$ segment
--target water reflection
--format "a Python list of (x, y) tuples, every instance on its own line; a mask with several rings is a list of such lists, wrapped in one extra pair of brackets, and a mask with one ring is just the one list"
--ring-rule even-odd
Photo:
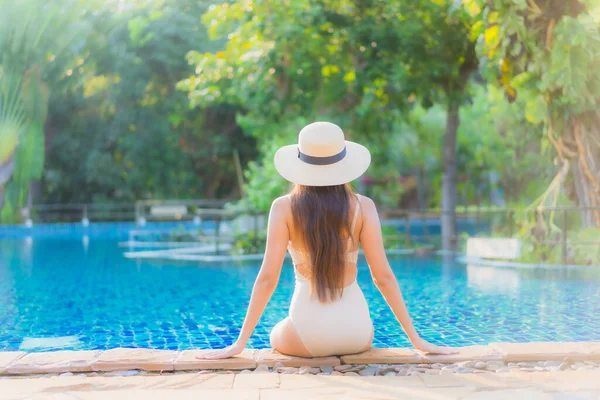
[(521, 282), (521, 278), (519, 273), (517, 270), (473, 265), (467, 265), (467, 278), (469, 287), (491, 294), (505, 294), (515, 296), (518, 294)]

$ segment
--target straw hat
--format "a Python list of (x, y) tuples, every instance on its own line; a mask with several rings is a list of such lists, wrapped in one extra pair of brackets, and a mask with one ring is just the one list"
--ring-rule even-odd
[(345, 184), (360, 177), (367, 169), (372, 159), (367, 148), (359, 144), (345, 140), (343, 131), (337, 125), (327, 122), (315, 122), (304, 127), (299, 134), (298, 144), (284, 146), (277, 151), (274, 158), (275, 167), (281, 176), (293, 183), (309, 186), (329, 186)]

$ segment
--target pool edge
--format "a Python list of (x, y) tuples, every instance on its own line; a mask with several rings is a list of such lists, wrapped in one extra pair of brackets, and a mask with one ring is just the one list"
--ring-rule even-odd
[(247, 349), (237, 357), (219, 360), (202, 360), (195, 358), (207, 350), (185, 350), (181, 351), (121, 348), (106, 350), (91, 350), (77, 351), (65, 350), (39, 353), (13, 352), (0, 352), (0, 375), (27, 375), (77, 372), (109, 372), (139, 370), (152, 372), (210, 370), (244, 370), (262, 367), (330, 367), (345, 364), (363, 365), (372, 364), (444, 364), (470, 361), (492, 363), (559, 361), (568, 363), (600, 360), (600, 342), (545, 342), (511, 343), (498, 342), (482, 346), (473, 346), (461, 347), (458, 354), (448, 355), (425, 355), (408, 348), (373, 348), (363, 353), (352, 355), (311, 358), (294, 357), (281, 354), (272, 349)]

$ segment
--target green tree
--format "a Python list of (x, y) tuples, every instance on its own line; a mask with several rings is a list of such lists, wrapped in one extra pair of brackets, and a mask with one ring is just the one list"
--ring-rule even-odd
[[(481, 18), (474, 33), (481, 36), (481, 55), (498, 79), (499, 86), (503, 87), (508, 98), (515, 99), (524, 95), (529, 97), (524, 109), (529, 123), (544, 127), (543, 147), (552, 146), (556, 152), (560, 171), (548, 189), (532, 206), (553, 204), (557, 202), (561, 186), (569, 198), (580, 207), (600, 207), (600, 116), (597, 105), (600, 98), (600, 75), (597, 68), (600, 63), (600, 5), (596, 0), (566, 1), (538, 0), (495, 0), (491, 1), (469, 1), (476, 15)], [(584, 227), (600, 226), (600, 210), (582, 210), (582, 222)]]
[[(477, 57), (470, 36), (472, 17), (461, 7), (456, 7), (452, 1), (415, 2), (361, 1), (271, 1), (255, 2), (242, 0), (215, 7), (203, 17), (213, 38), (228, 37), (225, 49), (215, 53), (190, 52), (189, 58), (197, 67), (197, 75), (182, 82), (180, 87), (189, 91), (192, 104), (209, 104), (226, 102), (240, 105), (245, 111), (244, 120), (250, 133), (264, 140), (273, 140), (272, 125), (282, 126), (284, 120), (328, 118), (344, 126), (349, 136), (383, 144), (382, 132), (388, 132), (393, 122), (385, 112), (410, 108), (411, 98), (418, 97), (428, 108), (435, 102), (444, 102), (448, 111), (446, 127), (444, 159), (444, 247), (451, 248), (455, 233), (456, 177), (456, 137), (460, 105), (465, 101), (465, 89), (470, 75), (477, 67)], [(292, 125), (283, 131), (291, 132)]]
[(411, 1), (393, 2), (401, 21), (399, 28), (402, 33), (400, 43), (401, 59), (405, 66), (399, 77), (404, 91), (416, 94), (426, 107), (438, 102), (445, 105), (447, 111), (443, 150), (443, 165), (441, 202), (442, 246), (447, 251), (456, 247), (457, 164), (457, 137), (460, 121), (460, 109), (468, 97), (467, 86), (472, 73), (477, 70), (478, 60), (470, 33), (475, 21), (465, 8), (456, 5), (455, 1), (433, 1), (417, 2)]
[(79, 83), (58, 94), (50, 104), (48, 162), (44, 177), (44, 202), (73, 202), (134, 201), (141, 198), (194, 198), (237, 197), (238, 189), (233, 154), (237, 147), (243, 165), (255, 155), (254, 139), (245, 137), (235, 121), (236, 108), (226, 106), (217, 106), (191, 110), (185, 94), (174, 89), (176, 82), (192, 74), (193, 70), (184, 57), (191, 48), (217, 49), (221, 43), (210, 41), (199, 18), (209, 5), (205, 2), (164, 0), (160, 1), (140, 1), (105, 6), (88, 17), (93, 29), (85, 61), (70, 78)]
[(39, 179), (43, 170), (44, 126), (47, 115), (49, 83), (55, 83), (53, 73), (58, 70), (64, 73), (85, 41), (86, 25), (78, 20), (84, 9), (81, 1), (73, 0), (41, 1), (37, 0), (15, 1), (1, 0), (0, 5), (0, 200), (1, 217), (3, 221), (14, 221), (15, 211), (26, 203), (31, 179)]
[(181, 82), (179, 88), (188, 91), (192, 106), (203, 106), (216, 104), (234, 104), (242, 108), (237, 120), (246, 132), (259, 140), (263, 154), (260, 163), (251, 165), (247, 194), (262, 186), (261, 182), (269, 182), (270, 191), (259, 190), (249, 197), (252, 206), (262, 209), (269, 199), (265, 196), (279, 194), (288, 186), (271, 167), (275, 144), (293, 143), (302, 124), (321, 119), (333, 120), (344, 127), (348, 137), (382, 143), (380, 132), (389, 130), (391, 122), (384, 113), (403, 101), (400, 93), (387, 78), (397, 66), (392, 59), (396, 46), (397, 33), (393, 26), (397, 17), (385, 14), (386, 2), (320, 2), (305, 0), (290, 2), (265, 1), (258, 3), (243, 0), (230, 4), (226, 3), (211, 9), (203, 18), (212, 38), (229, 38), (221, 51), (209, 53), (190, 52), (188, 58), (196, 67), (197, 74)]

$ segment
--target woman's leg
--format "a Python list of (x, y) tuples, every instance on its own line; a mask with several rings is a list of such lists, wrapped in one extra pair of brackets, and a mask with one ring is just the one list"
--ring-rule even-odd
[(270, 335), (270, 340), (272, 348), (284, 354), (302, 357), (312, 357), (305, 347), (300, 338), (290, 318), (288, 317), (276, 324)]

